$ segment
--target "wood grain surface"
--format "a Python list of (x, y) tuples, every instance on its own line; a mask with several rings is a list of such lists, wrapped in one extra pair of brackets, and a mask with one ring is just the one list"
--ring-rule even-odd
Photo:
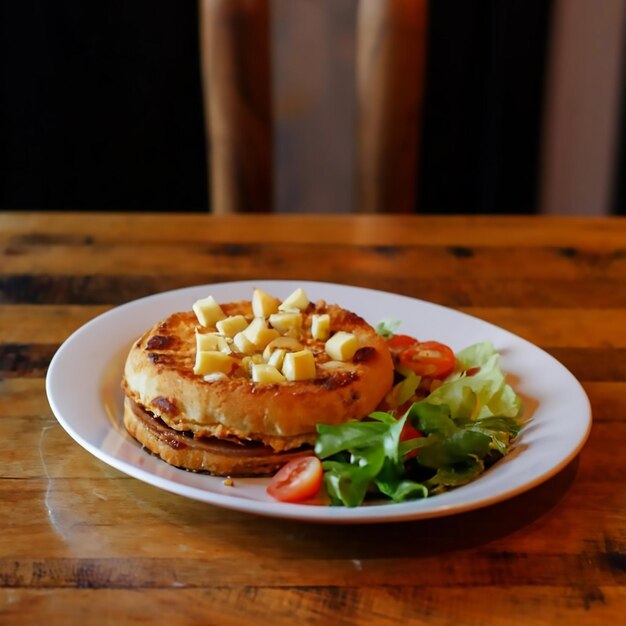
[[(367, 216), (259, 216), (0, 213), (0, 416), (3, 436), (0, 440), (0, 624), (335, 624), (507, 625), (512, 624), (621, 624), (626, 612), (626, 222), (617, 218)], [(358, 526), (317, 525), (256, 517), (192, 501), (148, 486), (107, 466), (79, 447), (56, 422), (45, 396), (45, 376), (51, 356), (72, 331), (108, 308), (147, 294), (198, 283), (258, 278), (312, 279), (372, 287), (431, 300), (490, 321), (528, 339), (554, 355), (578, 377), (590, 397), (594, 418), (591, 435), (580, 455), (552, 479), (526, 493), (488, 508), (434, 520)]]

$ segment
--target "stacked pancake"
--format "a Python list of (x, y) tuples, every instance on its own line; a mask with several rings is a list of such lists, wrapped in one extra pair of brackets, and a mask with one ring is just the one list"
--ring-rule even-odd
[(363, 318), (336, 305), (310, 301), (300, 288), (282, 302), (257, 289), (250, 300), (219, 304), (210, 296), (195, 303), (191, 311), (175, 312), (146, 332), (132, 347), (127, 358), (122, 385), (125, 395), (124, 423), (130, 434), (149, 450), (174, 466), (226, 476), (269, 475), (297, 455), (310, 454), (316, 439), (316, 424), (336, 424), (363, 418), (376, 408), (393, 383), (393, 364), (386, 342)]

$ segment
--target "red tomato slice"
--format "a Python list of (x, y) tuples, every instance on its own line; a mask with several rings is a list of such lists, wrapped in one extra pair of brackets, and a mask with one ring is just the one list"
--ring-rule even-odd
[(317, 494), (322, 484), (323, 470), (320, 460), (315, 456), (307, 456), (292, 460), (280, 469), (272, 479), (267, 489), (267, 493), (276, 499), (285, 502), (301, 502)]
[(418, 343), (417, 339), (407, 335), (398, 334), (393, 336), (387, 340), (389, 349), (395, 353), (402, 351)]
[(438, 379), (442, 379), (446, 377), (453, 371), (455, 363), (455, 357), (453, 351), (447, 346), (438, 342), (432, 341), (418, 342), (413, 346), (409, 347), (398, 355), (399, 363), (403, 366), (410, 369), (416, 374), (420, 376)]
[[(417, 430), (407, 421), (404, 425), (399, 438), (400, 442), (418, 438), (422, 437), (422, 433)], [(414, 458), (418, 453), (418, 449), (408, 452), (405, 456), (405, 458), (408, 459)]]

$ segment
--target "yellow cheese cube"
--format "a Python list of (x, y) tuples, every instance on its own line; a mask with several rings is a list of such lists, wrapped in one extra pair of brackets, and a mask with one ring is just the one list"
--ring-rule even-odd
[(251, 373), (253, 382), (265, 384), (275, 384), (285, 381), (285, 377), (274, 366), (267, 364), (253, 364)]
[(289, 351), (295, 352), (303, 349), (303, 345), (295, 338), (281, 336), (268, 343), (263, 352), (263, 358), (267, 363), (273, 351), (279, 348)]
[(217, 321), (216, 326), (218, 332), (227, 337), (233, 337), (247, 327), (248, 323), (243, 315), (237, 315), (224, 318), (224, 319)]
[(207, 351), (219, 351), (229, 355), (232, 351), (226, 340), (226, 338), (216, 333), (200, 333), (196, 332), (196, 352)]
[(252, 309), (255, 317), (259, 317), (266, 318), (277, 311), (280, 303), (278, 299), (271, 296), (260, 289), (255, 288), (253, 292), (252, 303)]
[(326, 341), (330, 335), (330, 316), (326, 313), (321, 315), (313, 315), (312, 317), (311, 334), (314, 339), (322, 341)]
[(359, 347), (359, 342), (356, 336), (351, 333), (343, 331), (339, 331), (325, 342), (325, 351), (333, 360), (342, 361), (347, 361), (351, 359)]
[(200, 324), (205, 327), (210, 327), (215, 325), (217, 321), (225, 318), (226, 316), (220, 306), (211, 295), (206, 298), (202, 299), (195, 302), (192, 308)]
[(219, 351), (201, 351), (196, 353), (196, 359), (193, 372), (199, 375), (206, 375), (220, 372), (229, 375), (236, 361), (231, 357)]
[(280, 348), (273, 350), (270, 355), (267, 361), (268, 365), (270, 365), (280, 370), (282, 366), (284, 359), (285, 354), (286, 356), (287, 350)]
[(284, 334), (293, 330), (299, 330), (302, 326), (303, 321), (301, 313), (285, 312), (280, 313), (271, 314), (268, 320), (271, 326), (276, 329), (282, 334)]
[(273, 328), (269, 328), (265, 320), (261, 318), (255, 318), (244, 331), (242, 331), (246, 338), (259, 349), (263, 349), (271, 341), (279, 336), (279, 332)]
[(234, 336), (233, 341), (234, 345), (238, 352), (245, 354), (253, 354), (256, 350), (256, 346), (246, 336), (242, 330)]
[(302, 288), (298, 288), (283, 301), (278, 308), (280, 311), (305, 310), (309, 304), (309, 300), (306, 294)]
[(264, 362), (260, 354), (254, 354), (243, 357), (241, 361), (241, 367), (249, 374), (251, 374), (252, 368), (255, 364), (260, 364)]
[(307, 380), (315, 378), (316, 372), (315, 360), (311, 351), (307, 349), (299, 351), (285, 354), (282, 367), (282, 372), (288, 381), (298, 381)]

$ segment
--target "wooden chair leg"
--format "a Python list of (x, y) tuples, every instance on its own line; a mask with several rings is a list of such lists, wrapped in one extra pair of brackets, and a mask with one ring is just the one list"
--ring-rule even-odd
[(269, 0), (199, 0), (200, 46), (209, 170), (211, 210), (216, 213), (251, 212), (271, 211), (273, 198), (272, 135), (272, 116), (270, 71)]
[(357, 148), (357, 211), (367, 213), (392, 212), (414, 212), (416, 199), (418, 164), (418, 149), (426, 54), (427, 0), (360, 0), (357, 27), (357, 109), (358, 113)]

